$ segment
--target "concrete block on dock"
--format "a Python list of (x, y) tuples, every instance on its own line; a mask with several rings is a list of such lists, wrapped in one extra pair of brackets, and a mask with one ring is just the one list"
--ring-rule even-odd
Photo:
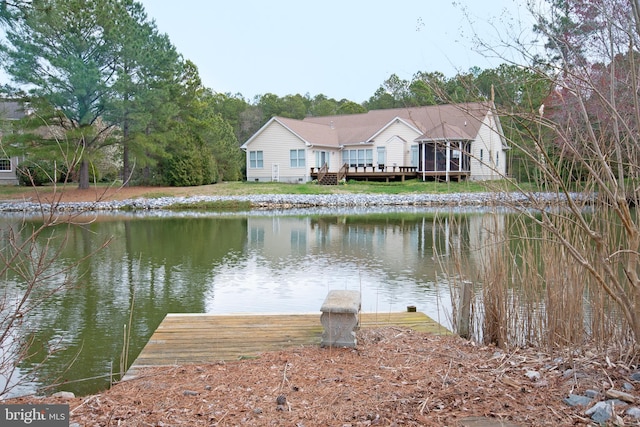
[(361, 307), (361, 296), (359, 291), (343, 290), (331, 290), (327, 296), (321, 307), (322, 314), (320, 319), (324, 329), (322, 339), (321, 346), (326, 347), (355, 347), (357, 343), (355, 331), (358, 325), (358, 317)]

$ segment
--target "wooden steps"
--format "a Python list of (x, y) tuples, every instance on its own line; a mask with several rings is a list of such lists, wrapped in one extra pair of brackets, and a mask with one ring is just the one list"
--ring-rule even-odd
[(321, 185), (337, 185), (338, 183), (337, 173), (328, 172), (317, 182)]
[[(320, 320), (320, 313), (306, 314), (249, 314), (227, 315), (201, 314), (170, 314), (164, 318), (123, 379), (132, 378), (140, 367), (206, 363), (256, 357), (262, 352), (285, 349), (289, 347), (319, 345), (323, 329)], [(371, 328), (393, 326), (440, 334), (449, 334), (448, 330), (421, 312), (400, 312), (398, 313), (360, 313), (360, 328)]]

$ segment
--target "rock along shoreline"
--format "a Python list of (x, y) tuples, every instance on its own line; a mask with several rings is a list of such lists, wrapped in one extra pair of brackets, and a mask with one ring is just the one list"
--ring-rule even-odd
[(272, 194), (234, 196), (199, 196), (177, 197), (141, 198), (113, 201), (40, 203), (29, 200), (10, 200), (0, 201), (0, 212), (87, 212), (110, 211), (145, 211), (169, 209), (174, 205), (184, 206), (220, 202), (236, 202), (249, 203), (252, 209), (279, 209), (325, 207), (360, 207), (375, 206), (436, 207), (441, 206), (452, 207), (529, 206), (535, 203), (552, 204), (566, 201), (566, 196), (550, 193), (503, 193), (485, 192), (483, 193), (421, 194), (402, 194), (398, 195), (380, 194), (338, 194), (316, 195)]

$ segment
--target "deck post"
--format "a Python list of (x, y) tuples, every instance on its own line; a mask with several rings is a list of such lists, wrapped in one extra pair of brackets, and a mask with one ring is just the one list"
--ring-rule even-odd
[(459, 336), (468, 340), (471, 336), (471, 328), (470, 324), (471, 320), (471, 308), (473, 293), (473, 284), (469, 281), (463, 281), (461, 286), (459, 306), (458, 308), (457, 331)]

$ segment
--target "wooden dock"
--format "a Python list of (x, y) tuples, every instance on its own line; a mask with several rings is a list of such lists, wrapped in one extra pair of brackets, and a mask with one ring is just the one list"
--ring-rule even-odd
[[(262, 352), (298, 346), (320, 345), (322, 330), (319, 313), (311, 314), (251, 314), (225, 315), (203, 314), (170, 314), (164, 318), (123, 379), (133, 378), (141, 367), (207, 363), (257, 357)], [(392, 326), (439, 334), (446, 334), (450, 333), (447, 329), (423, 313), (417, 312), (400, 312), (396, 313), (360, 313), (360, 328), (370, 328)]]

